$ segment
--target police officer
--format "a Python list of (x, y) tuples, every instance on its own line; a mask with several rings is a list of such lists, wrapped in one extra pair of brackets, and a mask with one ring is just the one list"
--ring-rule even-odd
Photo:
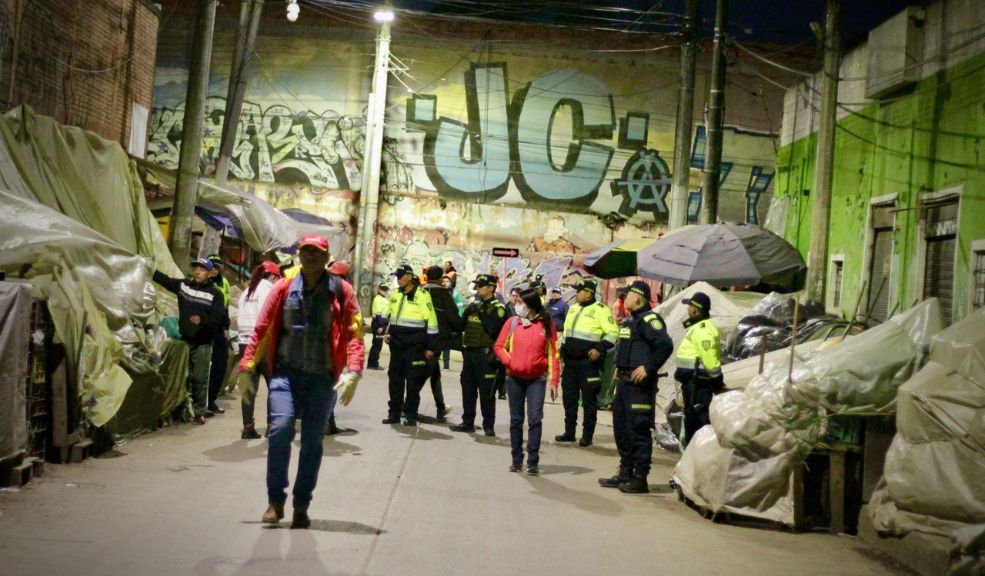
[(400, 423), (401, 410), (404, 415), (404, 425), (416, 426), (421, 390), (430, 372), (430, 361), (434, 358), (439, 333), (437, 321), (430, 295), (418, 287), (412, 266), (403, 264), (392, 274), (397, 278), (398, 288), (390, 298), (387, 330), (385, 340), (389, 344), (391, 357), (388, 371), (390, 399), (388, 405), (388, 416), (382, 422), (387, 425)]
[(687, 300), (682, 301), (688, 305), (689, 318), (683, 323), (687, 330), (676, 356), (677, 368), (673, 377), (682, 385), (684, 401), (684, 447), (690, 442), (697, 430), (709, 423), (709, 408), (712, 397), (724, 389), (720, 357), (720, 336), (716, 325), (710, 318), (710, 298), (702, 292), (696, 292)]
[(563, 332), (564, 341), (561, 347), (561, 357), (564, 364), (561, 383), (562, 397), (565, 413), (565, 432), (555, 437), (557, 442), (574, 442), (579, 400), (584, 408), (583, 432), (579, 444), (584, 447), (591, 446), (597, 419), (598, 399), (601, 388), (601, 369), (607, 351), (615, 346), (618, 336), (618, 329), (611, 311), (605, 304), (596, 301), (597, 283), (593, 280), (586, 280), (576, 286), (575, 302), (566, 315)]
[(612, 416), (616, 443), (620, 457), (619, 471), (614, 477), (598, 479), (602, 487), (616, 488), (625, 493), (648, 493), (647, 477), (650, 469), (652, 453), (651, 429), (654, 425), (654, 406), (657, 388), (657, 372), (673, 352), (673, 343), (666, 331), (663, 320), (650, 306), (650, 288), (644, 281), (635, 281), (626, 293), (625, 304), (628, 315), (620, 325), (619, 341), (616, 347), (616, 392), (612, 405)]
[(384, 335), (387, 325), (387, 318), (389, 314), (389, 288), (388, 283), (384, 282), (379, 284), (377, 291), (372, 303), (371, 312), (372, 317), (371, 322), (372, 342), (367, 363), (367, 368), (375, 370), (383, 370), (379, 363), (379, 358), (384, 339)]
[(478, 398), (482, 416), (482, 426), (486, 436), (495, 436), (495, 383), (499, 366), (495, 358), (492, 348), (508, 316), (505, 306), (495, 298), (496, 278), (488, 274), (479, 274), (474, 281), (477, 298), (465, 308), (457, 329), (463, 332), (463, 366), (461, 376), (463, 407), (462, 423), (450, 427), (453, 432), (475, 432), (476, 402)]

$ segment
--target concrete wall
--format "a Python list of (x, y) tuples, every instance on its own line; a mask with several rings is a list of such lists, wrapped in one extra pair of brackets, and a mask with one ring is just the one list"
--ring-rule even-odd
[[(464, 273), (514, 267), (517, 279), (542, 266), (556, 267), (555, 251), (573, 265), (557, 278), (577, 274), (578, 256), (620, 237), (654, 237), (664, 227), (673, 153), (679, 58), (675, 39), (583, 35), (548, 27), (469, 25), (401, 20), (393, 26), (394, 69), (389, 79), (383, 190), (374, 269), (360, 273), (367, 286), (376, 283), (401, 259), (423, 264), (451, 258)], [(341, 28), (306, 9), (297, 25), (286, 24), (280, 11), (267, 7), (235, 148), (232, 175), (279, 207), (300, 206), (356, 231), (354, 205), (360, 183), (366, 107), (375, 46), (373, 26)], [(746, 191), (754, 168), (772, 174), (775, 149), (771, 132), (779, 128), (782, 93), (754, 79), (735, 69), (729, 94), (724, 160), (734, 167), (722, 186), (721, 219), (746, 220)], [(161, 31), (149, 159), (170, 167), (178, 166), (191, 15), (179, 12)], [(214, 170), (233, 43), (234, 14), (227, 10), (217, 20), (203, 174)], [(711, 63), (700, 62), (694, 118), (701, 119)], [(492, 246), (520, 248), (522, 259), (514, 263), (489, 257)], [(771, 188), (767, 188), (755, 209), (757, 219), (765, 218)], [(691, 170), (692, 189), (700, 187), (700, 170)], [(628, 136), (620, 137), (620, 122), (629, 124)]]
[(145, 111), (136, 115), (142, 123), (137, 132), (138, 152), (145, 142), (148, 113), (151, 105), (160, 10), (145, 0), (4, 0), (0, 5), (0, 105), (5, 110), (24, 104), (31, 106), (37, 113), (54, 117), (61, 123), (85, 128), (128, 148), (131, 137), (131, 121), (136, 105)]
[[(844, 280), (841, 311), (850, 315), (857, 299), (861, 297), (863, 311), (867, 297), (872, 234), (869, 227), (872, 203), (895, 202), (895, 224), (892, 273), (889, 283), (890, 308), (905, 309), (923, 297), (925, 202), (950, 191), (960, 195), (952, 317), (956, 320), (968, 314), (972, 304), (972, 243), (985, 237), (985, 161), (980, 153), (985, 127), (985, 97), (981, 88), (985, 83), (985, 6), (974, 0), (951, 0), (930, 5), (916, 16), (922, 19), (918, 49), (908, 61), (916, 82), (878, 101), (865, 99), (865, 79), (872, 64), (868, 44), (847, 55), (842, 65), (839, 98), (829, 255), (844, 256)], [(811, 202), (819, 95), (814, 89), (821, 83), (817, 77), (789, 91), (785, 100), (781, 147), (777, 157), (776, 196), (789, 198), (785, 235), (806, 256), (810, 240)], [(829, 281), (828, 302), (830, 308), (833, 295)]]

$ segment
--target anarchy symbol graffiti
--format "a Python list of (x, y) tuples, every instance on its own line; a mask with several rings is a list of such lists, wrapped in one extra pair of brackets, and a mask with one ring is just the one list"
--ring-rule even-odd
[(619, 213), (632, 217), (639, 210), (651, 211), (657, 220), (664, 219), (669, 211), (664, 200), (672, 182), (667, 165), (656, 150), (641, 149), (628, 160), (623, 169), (621, 178), (610, 183), (612, 196), (623, 195), (623, 201)]

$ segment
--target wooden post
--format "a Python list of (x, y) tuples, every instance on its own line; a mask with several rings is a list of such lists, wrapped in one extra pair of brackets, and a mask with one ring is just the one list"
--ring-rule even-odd
[(791, 349), (788, 372), (788, 382), (792, 383), (792, 371), (794, 362), (797, 330), (798, 326), (799, 306), (799, 300), (795, 300), (793, 322), (791, 337)]

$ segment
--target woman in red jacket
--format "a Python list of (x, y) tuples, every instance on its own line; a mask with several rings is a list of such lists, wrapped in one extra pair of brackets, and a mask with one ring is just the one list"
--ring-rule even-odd
[(511, 472), (520, 472), (523, 462), (523, 428), (525, 407), (528, 419), (527, 474), (539, 475), (539, 450), (542, 432), (543, 409), (548, 382), (552, 401), (556, 398), (559, 379), (559, 360), (556, 330), (536, 290), (528, 288), (520, 292), (521, 303), (515, 305), (516, 315), (505, 323), (494, 346), (494, 352), (507, 371), (506, 384), (509, 398), (512, 459)]

